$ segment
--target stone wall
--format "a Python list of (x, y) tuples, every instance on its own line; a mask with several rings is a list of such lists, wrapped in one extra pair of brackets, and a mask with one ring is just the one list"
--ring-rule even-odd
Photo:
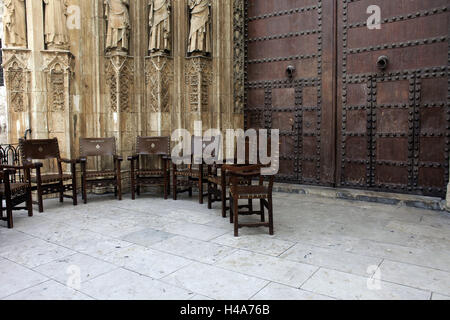
[[(4, 48), (5, 76), (9, 78), (8, 88), (9, 142), (16, 143), (26, 129), (31, 128), (33, 138), (58, 137), (63, 157), (78, 157), (79, 137), (116, 136), (119, 152), (126, 156), (133, 153), (136, 135), (169, 135), (174, 129), (181, 128), (192, 130), (194, 120), (203, 120), (205, 129), (210, 127), (224, 129), (243, 126), (243, 114), (234, 108), (233, 53), (233, 0), (211, 0), (211, 54), (188, 56), (189, 20), (188, 0), (171, 0), (172, 14), (171, 18), (172, 42), (170, 54), (149, 53), (149, 0), (129, 0), (129, 52), (106, 51), (107, 20), (105, 16), (106, 5), (104, 0), (67, 0), (67, 31), (69, 42), (67, 48), (49, 48), (45, 43), (44, 31), (45, 17), (42, 1), (26, 0), (27, 48)], [(65, 16), (51, 17), (65, 20)], [(79, 21), (76, 14), (81, 13)]]

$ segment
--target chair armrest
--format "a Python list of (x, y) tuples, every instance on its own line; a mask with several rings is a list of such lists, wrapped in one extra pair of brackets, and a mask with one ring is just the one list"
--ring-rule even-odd
[(122, 162), (123, 161), (123, 157), (118, 155), (115, 155), (114, 158), (115, 162), (116, 161)]
[(168, 160), (171, 161), (172, 159), (173, 158), (169, 155), (162, 155), (162, 159), (164, 160)]
[(73, 164), (80, 163), (80, 160), (78, 159), (68, 159), (62, 158), (61, 157), (60, 162), (69, 164)]
[[(4, 165), (0, 165), (0, 170), (3, 169), (21, 170), (32, 169), (36, 167), (36, 164), (29, 164), (20, 166)], [(39, 164), (42, 166), (42, 165), (40, 162)]]
[(131, 161), (135, 160), (139, 158), (139, 155), (136, 154), (136, 155), (129, 156), (128, 159), (130, 161)]
[(82, 157), (78, 159), (79, 163), (86, 163), (87, 162), (87, 158), (83, 157)]
[(3, 172), (7, 174), (12, 175), (16, 174), (16, 170), (12, 168), (5, 168), (4, 167)]

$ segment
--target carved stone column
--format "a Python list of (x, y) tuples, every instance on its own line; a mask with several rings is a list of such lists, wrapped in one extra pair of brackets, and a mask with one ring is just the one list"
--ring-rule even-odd
[(71, 150), (73, 143), (72, 139), (73, 135), (66, 133), (73, 132), (72, 112), (73, 113), (71, 101), (72, 101), (71, 84), (73, 80), (74, 58), (72, 54), (68, 51), (41, 51), (44, 63), (43, 72), (45, 76), (44, 89), (46, 96), (48, 131), (49, 136), (58, 138), (61, 153), (66, 157), (70, 157), (71, 155), (77, 153)]
[(107, 55), (105, 59), (106, 83), (107, 103), (105, 107), (102, 127), (106, 129), (107, 136), (115, 136), (117, 140), (117, 144), (118, 152), (125, 154), (130, 154), (133, 148), (136, 130), (136, 112), (134, 102), (134, 58), (119, 52), (115, 52)]
[(171, 131), (171, 124), (170, 113), (173, 102), (173, 83), (174, 79), (173, 68), (173, 58), (165, 54), (157, 53), (145, 58), (145, 66), (146, 92), (146, 102), (147, 122), (146, 135), (153, 136), (157, 136), (170, 135)]
[(3, 49), (3, 53), (4, 61), (3, 65), (8, 109), (8, 139), (10, 143), (18, 143), (18, 139), (22, 137), (26, 129), (30, 127), (30, 105), (31, 83), (31, 70), (30, 65), (31, 51), (24, 49)]
[(187, 123), (191, 126), (186, 129), (193, 131), (194, 121), (203, 121), (203, 128), (211, 128), (212, 123), (211, 118), (212, 92), (213, 76), (213, 63), (211, 57), (199, 56), (194, 56), (186, 58), (185, 71), (186, 99), (187, 114), (188, 119)]

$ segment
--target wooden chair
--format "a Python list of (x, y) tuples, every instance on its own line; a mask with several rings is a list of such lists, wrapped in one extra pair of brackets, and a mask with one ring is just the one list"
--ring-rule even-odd
[[(31, 188), (31, 184), (29, 180), (22, 182), (10, 182), (15, 180), (11, 178), (16, 174), (16, 170), (28, 171), (27, 176), (30, 176), (29, 172), (32, 166), (12, 166), (0, 165), (0, 219), (7, 222), (7, 228), (13, 228), (13, 210), (27, 210), (29, 218), (33, 216)], [(3, 199), (6, 199), (6, 208), (3, 208)], [(18, 207), (21, 203), (26, 203), (26, 207)], [(6, 209), (6, 218), (2, 215)]]
[[(231, 165), (217, 164), (208, 167), (208, 208), (211, 209), (214, 202), (221, 202), (222, 206), (222, 217), (227, 218), (227, 211), (230, 210), (230, 206), (227, 206), (227, 200), (230, 200), (226, 196), (226, 192), (230, 185), (230, 177), (227, 173), (227, 168)], [(235, 157), (233, 160), (233, 167), (245, 166), (250, 164), (250, 152), (258, 152), (259, 138), (259, 132), (257, 138), (257, 143), (253, 145), (251, 144), (250, 139), (245, 139), (245, 144), (243, 164), (238, 164), (237, 153), (237, 146), (235, 149)], [(244, 208), (251, 210), (253, 205), (251, 200), (249, 200), (247, 205), (239, 205), (239, 209)], [(244, 185), (249, 183), (249, 180), (241, 179), (240, 183)], [(271, 141), (269, 137), (267, 145), (270, 151)], [(256, 158), (259, 164), (259, 154)]]
[[(221, 202), (222, 217), (225, 218), (227, 217), (227, 211), (231, 209), (227, 204), (227, 200), (229, 200), (226, 195), (227, 190), (230, 185), (230, 177), (228, 173), (227, 175), (226, 169), (228, 165), (217, 163), (208, 166), (208, 174), (207, 178), (208, 186), (208, 209), (212, 209), (212, 204), (216, 202)], [(249, 157), (248, 157), (250, 148), (248, 139), (245, 142), (245, 164), (249, 165)], [(238, 159), (236, 155), (232, 162), (237, 166)], [(244, 208), (249, 207), (248, 205), (243, 205), (239, 208)], [(244, 181), (240, 182), (244, 184), (248, 182)], [(235, 156), (237, 152), (235, 149)], [(225, 163), (228, 161), (224, 161)]]
[[(212, 137), (212, 138), (206, 141), (201, 137), (192, 136), (191, 141), (191, 164), (182, 166), (178, 166), (173, 162), (173, 200), (177, 200), (177, 194), (185, 192), (189, 192), (189, 196), (192, 197), (192, 192), (193, 186), (197, 186), (199, 190), (199, 194), (198, 195), (200, 204), (203, 204), (204, 198), (209, 195), (203, 192), (203, 185), (207, 182), (206, 178), (208, 174), (208, 166), (203, 162), (199, 164), (195, 164), (194, 144), (202, 141), (202, 152), (211, 144), (216, 143), (216, 137)], [(185, 180), (184, 180), (178, 178), (185, 177)], [(216, 157), (219, 155), (212, 155)], [(186, 189), (182, 189), (183, 186)]]
[[(135, 200), (135, 194), (140, 195), (140, 188), (146, 186), (164, 186), (164, 199), (167, 199), (170, 192), (170, 137), (137, 137), (136, 150), (136, 154), (127, 158), (131, 163), (131, 168), (130, 175), (132, 199)], [(144, 160), (144, 157), (157, 157), (162, 162), (162, 167), (154, 168), (143, 168), (140, 160)]]
[[(73, 200), (73, 205), (77, 205), (76, 165), (77, 160), (61, 159), (57, 137), (53, 139), (41, 139), (29, 140), (19, 139), (19, 146), (23, 165), (28, 166), (36, 171), (36, 175), (27, 176), (27, 171), (25, 171), (25, 179), (31, 181), (32, 185), (32, 191), (37, 191), (39, 212), (43, 212), (43, 196), (51, 194), (59, 193), (59, 199), (62, 204), (64, 197), (69, 198)], [(33, 165), (33, 160), (45, 160), (56, 161), (58, 173), (41, 173), (42, 164)], [(63, 173), (62, 164), (70, 164), (71, 169), (71, 173), (67, 174)], [(72, 195), (65, 195), (66, 191), (72, 191)], [(64, 183), (70, 181), (70, 183)]]
[[(270, 235), (274, 235), (273, 212), (273, 208), (272, 193), (274, 180), (274, 176), (269, 176), (269, 182), (268, 186), (264, 186), (264, 178), (261, 174), (262, 165), (252, 165), (241, 167), (231, 166), (226, 169), (230, 175), (230, 206), (231, 210), (230, 215), (230, 222), (234, 224), (234, 234), (237, 238), (239, 228), (246, 227), (268, 227)], [(246, 200), (251, 201), (256, 200), (260, 200), (260, 210), (258, 211), (253, 210), (253, 205), (246, 211), (239, 211), (238, 200)], [(259, 215), (262, 221), (258, 223), (239, 223), (239, 215)], [(252, 179), (259, 178), (259, 182), (256, 186), (252, 184)], [(265, 209), (267, 208), (269, 221), (265, 222)], [(250, 182), (246, 185), (242, 184), (242, 178)]]
[[(116, 153), (116, 141), (115, 136), (111, 138), (80, 138), (80, 157), (82, 176), (82, 197), (85, 204), (87, 203), (87, 188), (94, 186), (104, 187), (105, 186), (114, 186), (115, 196), (122, 200), (121, 169), (121, 163), (124, 159)], [(96, 171), (97, 170), (89, 171), (87, 169), (87, 161), (89, 157), (111, 157), (113, 161), (113, 168), (104, 170)]]

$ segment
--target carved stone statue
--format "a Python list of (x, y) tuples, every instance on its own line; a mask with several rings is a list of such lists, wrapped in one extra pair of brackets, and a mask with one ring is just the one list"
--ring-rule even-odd
[(210, 37), (211, 1), (209, 0), (189, 0), (190, 16), (191, 14), (190, 25), (190, 31), (189, 38), (188, 53), (192, 53), (197, 52), (206, 54), (207, 53), (211, 53), (211, 35)]
[(44, 17), (45, 23), (44, 27), (45, 43), (47, 45), (47, 49), (60, 49), (64, 50), (68, 49), (69, 45), (69, 40), (66, 21), (67, 17), (67, 0), (43, 0), (45, 5), (44, 12)]
[(129, 0), (105, 0), (105, 14), (107, 21), (107, 27), (106, 50), (116, 50), (121, 51), (128, 52), (129, 42), (130, 19), (129, 18)]
[(25, 4), (24, 0), (4, 0), (4, 15), (3, 19), (4, 27), (4, 42), (6, 47), (25, 48), (27, 47), (26, 30)]
[(170, 21), (171, 9), (171, 5), (170, 0), (150, 0), (149, 4), (150, 8), (149, 15), (150, 37), (149, 42), (149, 52), (170, 52), (171, 48), (171, 28)]

